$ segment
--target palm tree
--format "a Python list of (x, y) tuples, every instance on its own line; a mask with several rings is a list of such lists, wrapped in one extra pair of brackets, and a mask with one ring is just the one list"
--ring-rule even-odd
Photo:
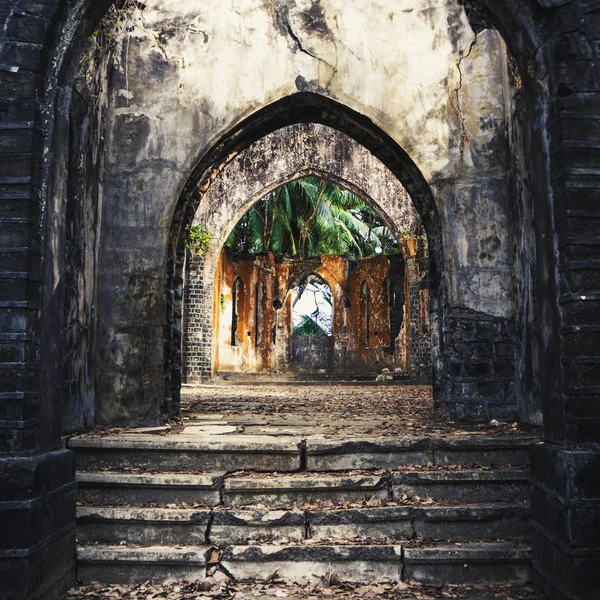
[(224, 246), (238, 253), (256, 253), (266, 251), (292, 256), (313, 257), (330, 254), (344, 255), (353, 258), (360, 258), (383, 252), (390, 253), (400, 252), (396, 238), (378, 215), (360, 198), (344, 188), (318, 177), (305, 177), (285, 184), (263, 197), (243, 216), (230, 233)]

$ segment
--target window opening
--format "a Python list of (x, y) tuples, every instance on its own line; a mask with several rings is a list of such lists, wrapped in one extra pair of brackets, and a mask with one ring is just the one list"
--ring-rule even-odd
[(366, 282), (363, 282), (361, 289), (361, 301), (362, 305), (363, 325), (362, 329), (363, 331), (363, 343), (365, 346), (369, 346), (370, 338), (369, 324), (370, 316), (370, 293), (369, 288)]
[(264, 313), (263, 301), (264, 289), (263, 283), (259, 282), (256, 288), (255, 309), (255, 344), (258, 348), (262, 345), (263, 341)]
[(232, 309), (231, 332), (231, 346), (238, 346), (237, 332), (239, 319), (239, 313), (240, 299), (242, 284), (240, 277), (236, 277), (234, 281), (232, 295)]
[(292, 309), (293, 336), (331, 336), (333, 320), (333, 294), (328, 284), (321, 278), (313, 274), (305, 278), (294, 290)]

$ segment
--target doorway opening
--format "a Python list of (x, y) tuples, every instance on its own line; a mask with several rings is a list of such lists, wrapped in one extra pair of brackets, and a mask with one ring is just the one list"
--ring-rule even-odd
[(290, 371), (325, 372), (330, 368), (333, 357), (334, 339), (332, 334), (334, 303), (333, 293), (327, 282), (317, 275), (311, 274), (304, 279), (294, 290), (292, 294), (292, 335), (290, 341)]
[(311, 274), (299, 285), (294, 289), (292, 303), (292, 337), (331, 337), (333, 320), (333, 295), (330, 287), (323, 279), (316, 275)]
[[(366, 199), (323, 174), (312, 174), (290, 179), (261, 195), (228, 231), (217, 259), (212, 281), (205, 281), (204, 289), (212, 288), (213, 342), (211, 346), (212, 376), (231, 376), (236, 373), (253, 374), (321, 376), (341, 380), (365, 379), (369, 380), (431, 382), (431, 333), (428, 304), (429, 292), (427, 236), (418, 217), (403, 230), (370, 199)], [(202, 317), (208, 307), (198, 309), (199, 293), (187, 295), (184, 322), (192, 331), (196, 327), (195, 316)], [(187, 288), (196, 291), (201, 288), (194, 280), (211, 278), (211, 270), (204, 265), (200, 270), (189, 269)]]

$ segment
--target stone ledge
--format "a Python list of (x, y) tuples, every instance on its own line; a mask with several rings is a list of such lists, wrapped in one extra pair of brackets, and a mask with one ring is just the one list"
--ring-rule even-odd
[(514, 544), (500, 543), (475, 543), (477, 544), (443, 545), (432, 547), (404, 547), (404, 558), (406, 562), (426, 562), (437, 561), (465, 563), (464, 562), (507, 560), (512, 561), (531, 561), (531, 549), (527, 546), (518, 546)]
[(0, 457), (0, 501), (6, 500), (11, 501), (33, 500), (37, 497), (75, 481), (74, 454), (68, 450), (58, 450), (31, 456), (16, 456)]
[(492, 437), (470, 435), (466, 436), (450, 436), (432, 439), (419, 437), (409, 437), (389, 439), (381, 438), (368, 438), (349, 442), (306, 438), (307, 471), (331, 470), (376, 469), (389, 469), (410, 464), (421, 466), (456, 464), (462, 465), (477, 464), (485, 465), (502, 464), (525, 465), (529, 464), (529, 451), (532, 445), (538, 441), (540, 437), (519, 435)]
[(291, 505), (299, 503), (329, 500), (340, 501), (348, 501), (364, 499), (375, 497), (386, 501), (389, 497), (387, 476), (345, 476), (331, 477), (281, 477), (259, 478), (234, 478), (225, 480), (223, 498), (225, 506), (239, 506), (255, 504), (263, 504), (269, 506)]
[(207, 473), (195, 475), (174, 473), (144, 474), (105, 472), (77, 472), (79, 501), (96, 504), (111, 504), (130, 503), (137, 504), (151, 502), (166, 504), (188, 502), (209, 505), (221, 504), (221, 491), (223, 483), (223, 473)]
[(229, 546), (224, 549), (222, 563), (226, 570), (239, 580), (265, 579), (276, 572), (282, 579), (299, 583), (311, 583), (334, 574), (341, 580), (358, 582), (363, 581), (392, 582), (401, 580), (401, 546), (262, 546)]
[(124, 540), (130, 544), (171, 546), (205, 545), (207, 530), (211, 519), (210, 510), (184, 509), (128, 508), (117, 507), (113, 508), (79, 507), (77, 511), (77, 533), (80, 544), (88, 542), (110, 544), (118, 544)]
[(465, 482), (480, 482), (495, 481), (518, 482), (529, 482), (528, 472), (524, 469), (504, 469), (502, 470), (484, 470), (480, 471), (476, 470), (448, 471), (399, 471), (391, 473), (392, 482), (434, 481), (437, 482), (453, 482), (458, 481)]
[(154, 546), (140, 548), (123, 546), (82, 546), (77, 549), (78, 579), (85, 583), (100, 581), (115, 583), (141, 583), (147, 581), (150, 571), (154, 580), (167, 583), (184, 579), (190, 581), (200, 581), (205, 580), (208, 548), (201, 546), (183, 547), (179, 548)]
[(298, 511), (288, 511), (266, 510), (257, 511), (243, 510), (236, 510), (222, 511), (214, 511), (209, 533), (210, 543), (221, 544), (244, 544), (251, 540), (263, 540), (268, 539), (274, 541), (286, 540), (291, 541), (301, 541), (305, 538), (306, 520), (304, 512)]
[(130, 450), (145, 450), (176, 451), (180, 450), (206, 452), (235, 452), (270, 453), (274, 451), (284, 453), (298, 453), (300, 439), (287, 437), (275, 438), (271, 436), (257, 436), (221, 435), (217, 438), (209, 435), (203, 436), (200, 440), (198, 435), (188, 435), (182, 434), (170, 436), (159, 436), (136, 434), (130, 437), (123, 435), (115, 437), (93, 438), (85, 437), (71, 438), (68, 444), (70, 448), (96, 450), (100, 451), (109, 449)]
[(523, 584), (531, 580), (531, 551), (529, 547), (503, 543), (477, 543), (446, 546), (415, 548), (404, 548), (403, 574), (406, 579), (426, 584), (502, 583)]
[(530, 490), (527, 471), (523, 470), (494, 470), (496, 471), (397, 472), (391, 474), (393, 492), (395, 497), (405, 495), (466, 502), (490, 502), (500, 501), (509, 502), (529, 500)]
[(194, 563), (198, 565), (206, 565), (206, 556), (209, 550), (207, 547), (187, 547), (179, 548), (158, 546), (138, 547), (122, 546), (80, 546), (77, 550), (77, 561), (83, 564), (93, 561), (100, 564), (131, 562), (138, 564), (154, 564), (158, 562), (179, 563)]
[(74, 438), (69, 441), (69, 447), (77, 452), (78, 466), (87, 469), (94, 469), (116, 465), (155, 470), (166, 470), (175, 471), (185, 469), (193, 469), (206, 472), (247, 470), (260, 471), (298, 471), (301, 466), (301, 444), (299, 439), (291, 438), (275, 438), (267, 436), (232, 436), (228, 435), (212, 436), (184, 435), (162, 436), (146, 436), (137, 434), (129, 437), (121, 436), (110, 438)]
[(206, 473), (196, 474), (174, 473), (158, 473), (154, 474), (119, 472), (84, 472), (78, 471), (76, 475), (77, 484), (115, 485), (125, 485), (148, 486), (156, 487), (161, 486), (179, 486), (192, 487), (200, 489), (219, 489), (223, 482), (224, 473)]
[(124, 521), (130, 521), (146, 523), (179, 523), (208, 524), (210, 519), (211, 513), (208, 509), (185, 509), (124, 507), (95, 507), (81, 506), (77, 508), (77, 520), (89, 522)]

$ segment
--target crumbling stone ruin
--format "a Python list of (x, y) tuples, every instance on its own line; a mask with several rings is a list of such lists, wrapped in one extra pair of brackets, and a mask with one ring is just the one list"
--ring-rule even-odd
[[(430, 334), (427, 319), (430, 311), (420, 311), (405, 302), (405, 297), (422, 298), (427, 290), (420, 287), (415, 268), (407, 269), (401, 255), (376, 256), (354, 261), (333, 255), (322, 256), (317, 260), (276, 257), (271, 253), (254, 256), (231, 256), (223, 252), (218, 262), (215, 289), (210, 293), (215, 302), (212, 325), (215, 341), (205, 357), (205, 347), (193, 341), (193, 336), (202, 329), (202, 297), (191, 280), (184, 312), (184, 320), (186, 335), (184, 346), (184, 378), (188, 383), (208, 376), (196, 366), (211, 363), (210, 377), (216, 372), (303, 372), (311, 374), (324, 373), (349, 378), (370, 374), (397, 373), (412, 380), (429, 382), (431, 376), (430, 353)], [(330, 336), (294, 336), (292, 329), (292, 310), (294, 287), (312, 275), (319, 277), (332, 291), (332, 330)], [(392, 285), (401, 290), (400, 306), (390, 305)], [(411, 262), (416, 263), (414, 256), (408, 256)]]
[[(94, 426), (129, 427), (157, 425), (178, 412), (182, 377), (209, 377), (214, 367), (214, 283), (228, 229), (264, 194), (289, 180), (311, 174), (338, 182), (370, 202), (401, 233), (422, 222), (427, 242), (427, 294), (406, 298), (428, 360), (436, 409), (449, 419), (468, 422), (520, 421), (543, 430), (541, 443), (533, 445), (530, 465), (533, 580), (548, 598), (593, 598), (597, 593), (600, 490), (598, 203), (600, 2), (596, 0), (421, 0), (366, 2), (289, 0), (201, 2), (197, 0), (2, 0), (0, 12), (0, 598), (58, 598), (75, 580), (75, 464), (65, 437)], [(193, 222), (202, 222), (211, 238), (208, 250), (194, 265), (186, 261), (186, 245)], [(184, 328), (186, 268), (198, 288), (197, 330)]]

